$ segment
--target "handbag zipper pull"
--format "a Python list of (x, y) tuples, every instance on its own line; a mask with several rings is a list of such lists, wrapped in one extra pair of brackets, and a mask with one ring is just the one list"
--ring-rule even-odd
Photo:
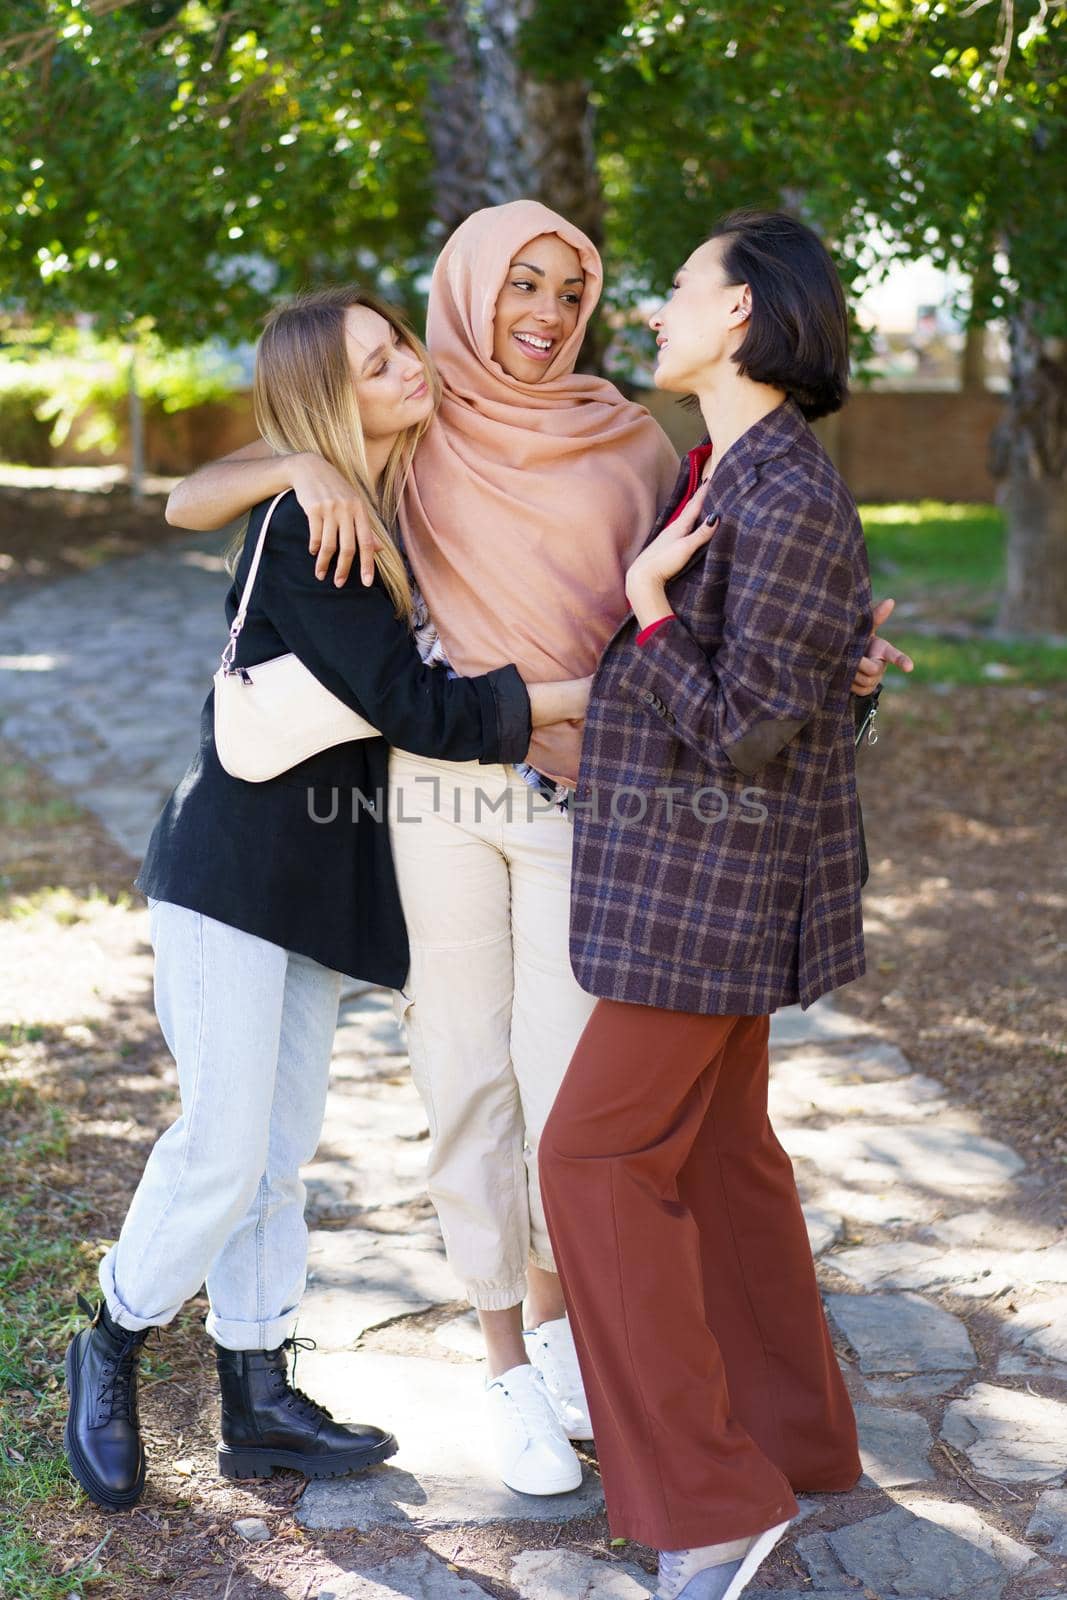
[[(235, 667), (235, 660), (239, 637), (244, 625), (244, 618), (238, 615), (231, 628), (227, 644), (222, 653), (220, 665), (227, 676), (232, 676), (237, 672), (243, 670)], [(252, 681), (246, 678), (245, 681)]]

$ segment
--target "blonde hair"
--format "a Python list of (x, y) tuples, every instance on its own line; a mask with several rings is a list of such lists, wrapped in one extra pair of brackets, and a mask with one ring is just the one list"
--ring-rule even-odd
[(253, 391), (254, 414), (261, 435), (278, 453), (311, 452), (330, 462), (361, 495), (381, 547), (375, 551), (374, 563), (399, 617), (412, 621), (413, 599), (404, 561), (392, 533), (414, 452), (433, 416), (403, 430), (392, 445), (379, 490), (370, 477), (359, 405), (349, 364), (344, 333), (344, 314), (351, 306), (364, 306), (380, 315), (421, 360), (436, 410), (442, 387), (427, 351), (398, 310), (356, 285), (341, 285), (303, 293), (271, 309), (257, 349)]

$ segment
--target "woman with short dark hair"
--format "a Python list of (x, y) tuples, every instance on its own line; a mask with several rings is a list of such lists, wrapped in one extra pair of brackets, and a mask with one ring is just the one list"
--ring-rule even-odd
[(839, 409), (848, 388), (846, 304), (831, 259), (811, 229), (781, 213), (734, 213), (686, 260), (667, 302), (650, 320), (658, 341), (657, 387), (697, 397), (708, 428), (626, 579), (633, 612), (608, 643), (593, 682), (576, 797), (570, 957), (581, 986), (599, 997), (540, 1142), (540, 1172), (548, 1219), (585, 1381), (613, 1533), (660, 1550), (659, 1600), (734, 1600), (796, 1513), (795, 1491), (847, 1490), (861, 1473), (854, 1418), (826, 1326), (791, 1164), (767, 1117), (769, 1014), (780, 1005), (802, 1004), (862, 974), (861, 867), (850, 687), (872, 626), (871, 596), (862, 530), (851, 497), (806, 420)]

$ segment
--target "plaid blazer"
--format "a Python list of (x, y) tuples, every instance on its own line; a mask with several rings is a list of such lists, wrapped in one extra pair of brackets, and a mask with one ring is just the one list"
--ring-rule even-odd
[[(861, 863), (850, 685), (873, 626), (871, 592), (863, 534), (853, 499), (796, 405), (788, 400), (738, 439), (718, 464), (704, 497), (704, 514), (722, 519), (711, 540), (666, 586), (676, 618), (638, 646), (632, 613), (609, 641), (595, 673), (573, 806), (574, 838), (570, 951), (574, 973), (584, 989), (600, 997), (707, 1014), (762, 1014), (798, 1000), (803, 1007), (865, 971), (860, 899)], [(648, 539), (656, 537), (686, 492), (685, 465)]]

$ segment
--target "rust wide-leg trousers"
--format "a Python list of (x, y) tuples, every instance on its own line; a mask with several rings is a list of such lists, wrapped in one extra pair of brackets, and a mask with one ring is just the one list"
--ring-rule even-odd
[(540, 1143), (540, 1173), (547, 1218), (585, 1381), (612, 1533), (664, 1550), (710, 1545), (761, 1531), (796, 1514), (794, 1492), (851, 1489), (861, 1472), (853, 1412), (828, 1334), (791, 1162), (772, 1131), (767, 1114), (769, 1016), (703, 1016), (601, 999), (586, 1026)]

